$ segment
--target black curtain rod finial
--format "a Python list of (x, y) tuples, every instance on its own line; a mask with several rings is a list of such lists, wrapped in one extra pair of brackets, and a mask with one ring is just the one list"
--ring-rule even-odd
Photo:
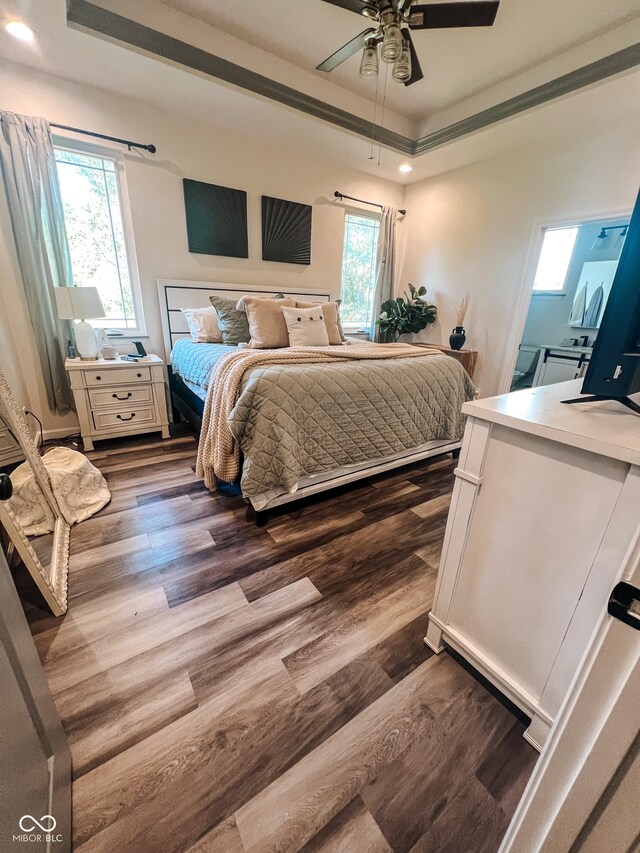
[(50, 121), (50, 126), (67, 131), (117, 143), (127, 146), (129, 152), (134, 148), (145, 150), (152, 154), (156, 153), (156, 146), (152, 144), (147, 144), (139, 143), (129, 140), (89, 131), (74, 127), (56, 123)]

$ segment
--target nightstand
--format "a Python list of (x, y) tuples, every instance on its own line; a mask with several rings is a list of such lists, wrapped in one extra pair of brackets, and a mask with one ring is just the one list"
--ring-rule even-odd
[(454, 350), (447, 346), (443, 345), (428, 343), (412, 343), (413, 346), (433, 347), (440, 350), (449, 356), (454, 358), (461, 363), (472, 379), (477, 359), (477, 351), (468, 349)]
[(65, 365), (73, 392), (85, 451), (93, 450), (93, 441), (142, 433), (161, 432), (164, 439), (169, 437), (167, 408), (164, 378), (164, 361), (156, 355), (149, 355), (146, 360), (138, 363), (118, 359), (110, 360), (83, 361), (79, 359), (66, 359)]

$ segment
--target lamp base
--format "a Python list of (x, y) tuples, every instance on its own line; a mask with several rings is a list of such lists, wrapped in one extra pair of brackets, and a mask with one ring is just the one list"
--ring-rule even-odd
[(98, 360), (99, 354), (95, 331), (91, 325), (85, 320), (82, 320), (74, 326), (74, 330), (76, 343), (76, 348), (81, 360), (88, 361)]

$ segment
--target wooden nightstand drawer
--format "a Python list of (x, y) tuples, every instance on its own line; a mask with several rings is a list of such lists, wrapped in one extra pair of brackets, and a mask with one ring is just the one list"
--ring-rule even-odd
[(117, 430), (130, 429), (135, 430), (155, 422), (155, 415), (153, 406), (147, 406), (145, 407), (138, 407), (124, 408), (119, 411), (92, 412), (95, 429), (107, 431), (117, 429)]
[(153, 403), (153, 393), (151, 385), (145, 385), (140, 387), (132, 386), (126, 386), (115, 388), (106, 388), (103, 390), (89, 390), (88, 392), (91, 408), (101, 408), (108, 407), (112, 409), (119, 408), (128, 408), (132, 406), (136, 407), (142, 403)]
[(84, 370), (84, 378), (87, 386), (97, 386), (109, 384), (115, 384), (122, 385), (126, 383), (149, 382), (151, 378), (149, 367), (143, 366), (137, 367), (136, 366), (129, 368), (119, 368), (116, 370), (102, 369), (90, 370)]

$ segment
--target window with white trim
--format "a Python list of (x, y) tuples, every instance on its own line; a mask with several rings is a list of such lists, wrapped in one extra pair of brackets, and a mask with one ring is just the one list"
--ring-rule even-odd
[(109, 154), (93, 146), (66, 146), (55, 144), (55, 155), (64, 210), (65, 222), (71, 257), (73, 283), (77, 286), (92, 286), (97, 288), (107, 317), (92, 320), (92, 326), (119, 330), (126, 335), (144, 334), (144, 326), (122, 158), (115, 154)]
[(346, 212), (345, 221), (341, 292), (341, 317), (344, 327), (366, 329), (371, 328), (378, 237), (380, 226), (380, 216), (375, 214)]
[(578, 227), (562, 227), (560, 228), (550, 228), (545, 231), (543, 243), (534, 280), (533, 292), (560, 293), (564, 292), (568, 270), (578, 234)]

